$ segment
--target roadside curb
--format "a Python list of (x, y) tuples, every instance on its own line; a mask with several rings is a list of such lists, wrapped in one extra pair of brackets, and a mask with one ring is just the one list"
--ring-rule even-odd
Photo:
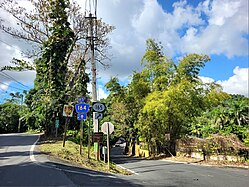
[(138, 175), (140, 175), (134, 171), (124, 167), (118, 164), (115, 165), (133, 174)]
[(188, 162), (180, 161), (170, 160), (162, 159), (162, 161), (165, 161), (175, 163), (187, 164), (194, 165), (204, 166), (211, 167), (227, 168), (232, 168), (245, 169), (249, 169), (249, 166), (242, 166), (226, 165), (220, 165), (204, 164), (198, 163)]

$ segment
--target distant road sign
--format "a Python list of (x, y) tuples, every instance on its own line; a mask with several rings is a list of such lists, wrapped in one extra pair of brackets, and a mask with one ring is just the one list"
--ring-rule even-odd
[(93, 102), (92, 107), (93, 111), (96, 112), (103, 112), (106, 108), (104, 104), (104, 103), (97, 102)]
[(96, 113), (95, 115), (95, 119), (101, 120), (102, 118), (103, 120), (103, 113)]
[(83, 114), (78, 114), (77, 116), (77, 120), (86, 120), (87, 118), (87, 114), (85, 113), (81, 113)]
[(79, 97), (78, 100), (79, 103), (86, 103), (88, 99), (86, 98), (88, 97), (83, 96), (81, 97)]
[(85, 103), (81, 103), (83, 104), (76, 104), (75, 107), (77, 113), (87, 113), (89, 109), (90, 105)]
[[(101, 127), (101, 131), (105, 134), (108, 134), (108, 130), (110, 135), (114, 130), (114, 125), (110, 122), (104, 122)], [(108, 129), (109, 127), (109, 131)]]
[(55, 124), (56, 128), (59, 128), (59, 119), (56, 119)]
[(103, 141), (103, 133), (101, 132), (95, 132), (93, 135), (93, 142), (95, 142), (102, 143)]
[(63, 116), (68, 117), (72, 117), (73, 115), (74, 106), (72, 105), (64, 105), (63, 110)]

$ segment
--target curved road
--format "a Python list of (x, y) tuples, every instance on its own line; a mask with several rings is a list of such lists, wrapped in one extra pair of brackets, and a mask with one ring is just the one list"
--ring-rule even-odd
[(81, 168), (74, 167), (61, 163), (52, 162), (47, 159), (46, 156), (41, 154), (37, 151), (33, 151), (33, 145), (37, 140), (39, 136), (38, 135), (16, 134), (0, 134), (0, 186), (132, 186), (134, 185), (130, 182), (122, 179), (117, 176), (105, 173), (97, 172)]
[(147, 160), (132, 158), (122, 155), (122, 147), (113, 148), (111, 157), (113, 161), (121, 166), (131, 170), (134, 174), (130, 176), (112, 175), (112, 174), (97, 172), (82, 168), (71, 166), (60, 162), (50, 161), (45, 155), (41, 154), (36, 150), (34, 145), (38, 138), (38, 135), (16, 134), (0, 134), (0, 186), (111, 186), (158, 186), (173, 187), (184, 186), (195, 187), (193, 186), (207, 187), (211, 186), (216, 187), (247, 187), (249, 183), (249, 169), (224, 168), (212, 167), (156, 160)]

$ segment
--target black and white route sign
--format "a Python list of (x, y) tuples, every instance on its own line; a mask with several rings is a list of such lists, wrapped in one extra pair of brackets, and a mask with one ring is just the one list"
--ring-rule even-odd
[(104, 103), (97, 102), (93, 102), (92, 106), (93, 112), (101, 112), (105, 111), (106, 108)]
[(103, 120), (103, 113), (96, 113), (95, 115), (95, 119), (101, 120), (102, 118)]

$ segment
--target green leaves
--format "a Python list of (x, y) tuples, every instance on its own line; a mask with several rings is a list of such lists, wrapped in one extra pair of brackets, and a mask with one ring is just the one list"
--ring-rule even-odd
[(141, 72), (134, 72), (133, 74), (131, 83), (126, 87), (121, 87), (118, 82), (117, 78), (112, 79), (106, 86), (111, 93), (108, 97), (111, 101), (115, 101), (115, 106), (121, 106), (118, 111), (114, 109), (112, 114), (117, 119), (121, 119), (121, 116), (117, 117), (122, 111), (122, 123), (128, 126), (134, 130), (128, 133), (129, 137), (138, 137), (138, 135), (148, 144), (153, 154), (157, 150), (158, 154), (168, 143), (167, 140), (170, 135), (170, 149), (174, 154), (175, 150), (175, 140), (180, 137), (186, 134), (190, 131), (189, 127), (194, 118), (199, 115), (206, 108), (205, 97), (209, 92), (204, 89), (203, 84), (199, 81), (198, 76), (200, 70), (209, 59), (207, 55), (190, 54), (183, 58), (177, 66), (173, 61), (173, 60), (163, 55), (161, 43), (157, 43), (152, 38), (147, 41), (147, 48), (145, 54), (142, 59), (142, 64), (145, 66)]
[(194, 54), (191, 54), (187, 55), (182, 59), (177, 67), (176, 72), (176, 82), (178, 82), (183, 79), (187, 79), (187, 80), (192, 82), (194, 81), (198, 81), (198, 76), (200, 69), (204, 67), (206, 62), (210, 61), (210, 60), (209, 56), (205, 55)]
[(9, 102), (3, 103), (5, 104), (0, 105), (0, 133), (11, 133), (17, 132), (19, 117), (20, 117), (19, 112), (20, 106), (16, 104)]
[(249, 109), (249, 99), (245, 97), (236, 95), (233, 95), (225, 99), (217, 106), (210, 107), (208, 111), (203, 113), (200, 117), (197, 117), (195, 122), (193, 122), (192, 127), (192, 133), (196, 133), (198, 131), (200, 136), (204, 137), (208, 137), (212, 134), (218, 133), (227, 135), (230, 134), (236, 134), (241, 141), (246, 135), (246, 133), (249, 129), (249, 117), (248, 113)]
[(11, 63), (15, 65), (16, 66), (5, 66), (1, 68), (0, 67), (0, 71), (8, 70), (13, 71), (24, 71), (31, 70), (35, 70), (35, 67), (33, 65), (26, 61), (17, 59), (15, 58), (13, 58), (11, 62)]

